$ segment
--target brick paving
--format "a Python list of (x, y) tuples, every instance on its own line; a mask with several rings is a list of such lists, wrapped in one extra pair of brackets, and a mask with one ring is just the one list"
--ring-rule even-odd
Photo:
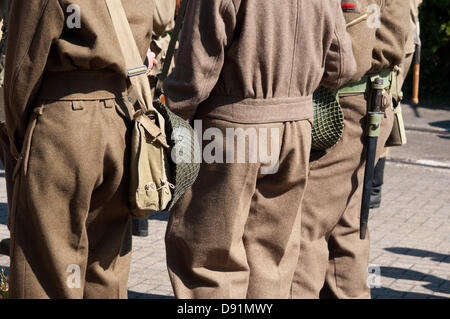
[(371, 231), (371, 263), (380, 266), (382, 275), (381, 282), (381, 288), (371, 290), (373, 298), (450, 298), (450, 170), (426, 168), (424, 167), (389, 163), (386, 168), (382, 202), (381, 208), (371, 211), (370, 227)]
[[(371, 265), (378, 267), (381, 272), (381, 288), (372, 289), (372, 298), (450, 298), (450, 170), (392, 163), (388, 163), (386, 168), (382, 207), (371, 211), (370, 224), (372, 245), (371, 256)], [(167, 215), (159, 214), (152, 217), (149, 223), (149, 238), (134, 238), (132, 265), (129, 283), (129, 298), (171, 298), (173, 295), (165, 264), (164, 236), (167, 219)], [(10, 237), (6, 225), (6, 194), (3, 175), (0, 170), (0, 239)], [(9, 257), (0, 256), (0, 266), (9, 267)]]

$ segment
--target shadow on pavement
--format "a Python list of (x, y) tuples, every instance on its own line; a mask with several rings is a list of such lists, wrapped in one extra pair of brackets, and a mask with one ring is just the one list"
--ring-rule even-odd
[(431, 126), (445, 129), (448, 132), (450, 132), (450, 121), (439, 121), (435, 122), (430, 122), (429, 125)]
[[(450, 294), (450, 281), (432, 274), (429, 274), (414, 270), (395, 267), (381, 267), (381, 273), (383, 277), (418, 282), (423, 282), (422, 287), (430, 291), (430, 294), (419, 292), (401, 291), (388, 288), (372, 288), (372, 297), (375, 299), (390, 299), (394, 298), (419, 299), (431, 298), (436, 299), (448, 299), (448, 298), (433, 295), (432, 293), (437, 293)], [(421, 258), (427, 258), (433, 261), (441, 263), (450, 263), (450, 255), (412, 248), (402, 247), (392, 247), (384, 249), (387, 251), (396, 254)]]
[(157, 212), (150, 215), (151, 216), (147, 219), (151, 220), (166, 221), (168, 221), (170, 213), (166, 212)]
[(416, 118), (421, 118), (420, 111), (419, 113), (418, 106), (416, 105), (411, 105), (411, 107), (413, 111)]
[[(140, 293), (128, 290), (128, 299), (173, 299), (175, 298), (171, 296), (161, 295), (150, 294), (144, 293)], [(5, 270), (5, 274), (8, 275), (9, 273), (9, 268), (7, 267), (1, 267), (0, 265), (0, 272), (2, 268), (3, 269)]]
[(8, 205), (5, 203), (0, 203), (0, 224), (5, 225), (7, 225), (8, 213)]
[(402, 101), (402, 105), (406, 107), (410, 107), (413, 112), (415, 117), (418, 118), (423, 118), (421, 109), (422, 110), (428, 109), (429, 110), (437, 110), (450, 111), (450, 104), (446, 103), (436, 103), (428, 101), (423, 101), (418, 105), (416, 105), (412, 104), (410, 99), (404, 99), (406, 100)]
[(128, 298), (131, 299), (173, 299), (175, 298), (171, 296), (161, 295), (151, 294), (145, 293), (141, 293), (129, 290), (128, 293)]
[(438, 103), (431, 101), (425, 100), (421, 100), (419, 104), (417, 105), (413, 105), (411, 99), (407, 98), (402, 101), (402, 105), (405, 104), (409, 105), (415, 109), (423, 108), (424, 109), (446, 110), (450, 110), (450, 103), (446, 103), (442, 102)]
[(441, 262), (450, 263), (450, 255), (446, 254), (437, 253), (419, 249), (410, 248), (394, 247), (389, 247), (391, 248), (386, 248), (384, 249), (388, 251), (397, 254), (405, 255), (423, 258), (423, 257), (432, 258), (430, 259), (434, 261)]
[[(425, 284), (421, 286), (431, 291), (432, 292), (450, 294), (450, 281), (431, 274), (422, 273), (422, 272), (409, 269), (405, 269), (396, 267), (381, 267), (381, 272), (382, 276), (390, 278), (405, 280), (409, 280), (417, 282), (419, 281)], [(419, 297), (413, 295), (422, 295), (427, 298), (437, 298), (438, 296), (429, 295), (424, 293), (420, 293), (396, 291), (389, 288), (377, 288), (381, 291), (374, 293), (382, 298), (385, 298), (384, 294), (388, 297), (395, 295), (394, 291), (400, 294), (406, 294), (406, 296), (397, 296), (405, 298), (414, 297)]]
[(371, 289), (372, 299), (447, 299), (447, 298), (440, 296), (431, 295), (431, 294), (411, 292), (403, 292), (388, 288), (373, 288)]

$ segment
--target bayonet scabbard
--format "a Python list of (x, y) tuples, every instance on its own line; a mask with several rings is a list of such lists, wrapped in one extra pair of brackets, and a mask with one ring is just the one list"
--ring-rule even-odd
[(361, 208), (360, 227), (360, 238), (365, 239), (366, 237), (370, 206), (370, 195), (372, 191), (372, 184), (375, 164), (377, 144), (382, 120), (384, 112), (382, 112), (383, 104), (383, 94), (384, 86), (383, 79), (377, 77), (372, 84), (371, 90), (368, 101), (369, 105), (368, 122), (366, 133), (367, 139), (366, 164), (365, 169), (363, 189)]

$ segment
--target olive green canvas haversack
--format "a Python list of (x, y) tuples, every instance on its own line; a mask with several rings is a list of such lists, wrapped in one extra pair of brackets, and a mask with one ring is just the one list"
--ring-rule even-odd
[[(127, 68), (129, 85), (127, 94), (128, 98), (127, 103), (133, 113), (131, 119), (134, 125), (131, 142), (131, 155), (129, 191), (130, 208), (133, 216), (139, 219), (147, 218), (151, 213), (170, 209), (181, 196), (194, 182), (198, 174), (200, 163), (195, 161), (194, 151), (199, 151), (195, 146), (196, 141), (193, 129), (184, 121), (171, 112), (161, 103), (156, 103), (159, 109), (154, 108), (150, 86), (147, 76), (147, 67), (144, 65), (127, 19), (124, 9), (120, 0), (105, 0), (108, 8)], [(188, 153), (191, 160), (179, 163), (172, 160), (172, 150)], [(179, 127), (183, 128), (182, 139), (174, 139), (174, 133), (179, 131)]]

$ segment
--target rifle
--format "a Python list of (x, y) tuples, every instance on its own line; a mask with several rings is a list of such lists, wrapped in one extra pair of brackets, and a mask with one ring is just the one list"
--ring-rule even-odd
[(179, 12), (181, 4), (181, 0), (176, 0), (176, 5), (175, 16), (177, 17), (179, 14)]
[(421, 52), (421, 44), (416, 42), (415, 46), (415, 50), (413, 64), (413, 75), (412, 96), (412, 104), (416, 105), (419, 104), (419, 90), (420, 74)]
[(370, 196), (372, 189), (377, 145), (382, 118), (384, 114), (383, 105), (385, 105), (383, 92), (384, 88), (384, 81), (380, 78), (376, 78), (372, 83), (371, 90), (368, 101), (369, 105), (368, 120), (368, 125), (366, 133), (367, 137), (367, 143), (366, 164), (365, 168), (363, 189), (360, 224), (360, 239), (365, 239), (366, 237), (370, 205)]

